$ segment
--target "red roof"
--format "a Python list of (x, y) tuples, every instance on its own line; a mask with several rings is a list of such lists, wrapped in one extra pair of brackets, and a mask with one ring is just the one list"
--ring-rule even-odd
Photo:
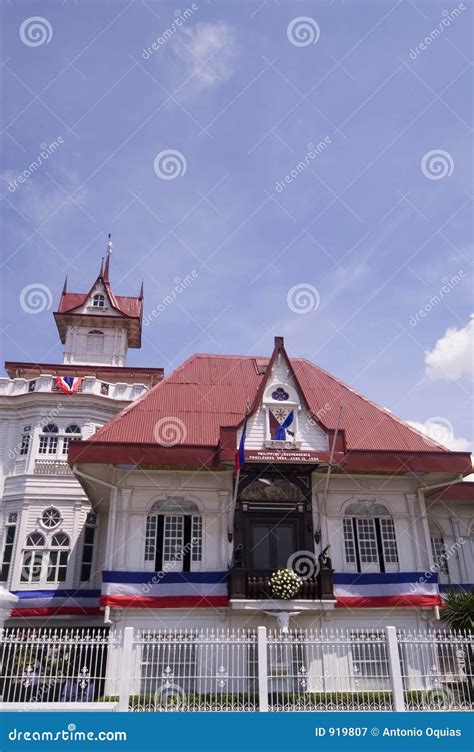
[[(266, 377), (257, 366), (269, 362), (268, 358), (196, 354), (97, 432), (91, 441), (103, 443), (146, 444), (156, 443), (156, 425), (162, 419), (177, 419), (183, 423), (182, 440), (177, 444), (197, 446), (218, 446), (221, 427), (238, 425), (243, 420), (248, 401), (252, 402)], [(340, 406), (342, 405), (340, 428), (345, 434), (346, 450), (358, 450), (449, 453), (447, 449), (435, 443), (315, 365), (307, 360), (297, 358), (289, 360), (312, 415), (321, 414), (319, 421), (327, 430), (335, 430)]]
[[(112, 301), (115, 307), (123, 314), (128, 317), (140, 318), (143, 302), (140, 298), (127, 296), (121, 296), (113, 295)], [(89, 293), (74, 293), (66, 292), (61, 297), (58, 309), (58, 313), (70, 313), (79, 307), (83, 306), (89, 296)]]
[(474, 482), (470, 481), (464, 481), (462, 482), (454, 483), (447, 487), (436, 490), (427, 495), (431, 501), (439, 500), (437, 499), (456, 501), (474, 501)]
[(85, 314), (81, 314), (77, 309), (82, 307), (90, 297), (97, 285), (101, 284), (112, 308), (124, 316), (128, 334), (128, 346), (137, 348), (141, 347), (141, 339), (143, 304), (143, 283), (138, 297), (128, 296), (118, 296), (114, 294), (111, 287), (109, 275), (110, 261), (110, 249), (105, 260), (102, 261), (98, 276), (89, 291), (85, 293), (67, 292), (67, 276), (65, 281), (58, 308), (54, 315), (62, 343), (65, 342), (67, 327), (74, 321), (81, 320), (85, 315), (90, 325), (100, 325), (100, 319), (104, 314), (100, 307), (89, 309)]

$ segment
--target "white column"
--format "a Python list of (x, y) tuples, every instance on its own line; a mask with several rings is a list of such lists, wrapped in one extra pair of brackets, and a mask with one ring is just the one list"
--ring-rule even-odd
[(132, 489), (125, 488), (120, 490), (119, 513), (117, 523), (117, 533), (115, 537), (116, 559), (116, 566), (120, 569), (126, 569), (127, 564), (130, 527), (130, 510)]
[(132, 672), (133, 658), (133, 643), (134, 631), (133, 627), (125, 627), (124, 633), (120, 666), (119, 699), (118, 710), (122, 712), (128, 712), (129, 706), (130, 685)]
[(260, 712), (268, 712), (268, 669), (267, 646), (267, 632), (266, 627), (260, 625), (257, 629), (258, 670), (259, 705)]
[(386, 630), (388, 659), (390, 670), (390, 675), (393, 697), (393, 706), (395, 711), (404, 711), (405, 707), (403, 691), (403, 687), (396, 629), (394, 626), (387, 626)]

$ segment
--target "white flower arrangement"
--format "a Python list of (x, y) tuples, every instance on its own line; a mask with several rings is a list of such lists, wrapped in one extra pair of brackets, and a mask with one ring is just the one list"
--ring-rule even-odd
[(289, 569), (282, 569), (273, 573), (270, 579), (270, 586), (272, 594), (275, 598), (289, 600), (295, 597), (302, 585), (302, 581), (294, 571)]

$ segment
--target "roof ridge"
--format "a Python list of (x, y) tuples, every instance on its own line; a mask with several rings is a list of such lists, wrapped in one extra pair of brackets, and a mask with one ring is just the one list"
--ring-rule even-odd
[(353, 388), (324, 369), (305, 358), (300, 358), (299, 360), (306, 363), (319, 371), (345, 389), (349, 390), (367, 403), (384, 414), (402, 427), (415, 433), (429, 443), (432, 444), (445, 451), (452, 451), (443, 445), (430, 438), (410, 425), (410, 424), (397, 416), (387, 409), (376, 403), (357, 390)]

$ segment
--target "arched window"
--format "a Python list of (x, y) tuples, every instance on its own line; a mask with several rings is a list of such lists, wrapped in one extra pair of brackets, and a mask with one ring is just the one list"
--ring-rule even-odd
[(432, 554), (435, 567), (438, 574), (447, 575), (449, 574), (446, 548), (442, 531), (436, 523), (430, 520), (429, 525), (430, 538)]
[(56, 454), (58, 445), (58, 427), (54, 424), (49, 424), (44, 427), (40, 436), (39, 451), (38, 449), (39, 454)]
[(102, 354), (104, 349), (104, 335), (102, 331), (98, 330), (90, 330), (87, 335), (86, 347), (88, 354)]
[(64, 582), (66, 579), (70, 541), (68, 535), (62, 532), (58, 532), (52, 536), (50, 546), (48, 567), (47, 576), (47, 582)]
[(190, 571), (193, 567), (201, 562), (202, 554), (202, 519), (195, 504), (180, 497), (172, 497), (163, 502), (155, 502), (147, 519), (145, 549), (145, 561), (154, 562), (155, 571), (162, 571), (167, 564), (170, 571)]
[(398, 556), (394, 524), (390, 514), (384, 505), (378, 503), (374, 500), (365, 500), (350, 503), (346, 508), (343, 521), (344, 542), (346, 563), (356, 568), (358, 572), (369, 571), (394, 571), (394, 567), (398, 568)]
[(90, 511), (87, 515), (84, 531), (81, 568), (81, 573), (80, 577), (81, 581), (87, 581), (91, 579), (94, 548), (94, 543), (96, 534), (97, 520), (96, 514), (94, 511)]
[(21, 575), (21, 582), (35, 583), (40, 581), (42, 568), (42, 564), (45, 545), (45, 540), (44, 535), (38, 532), (35, 532), (28, 535), (23, 552)]
[(103, 294), (97, 293), (93, 295), (92, 302), (92, 306), (96, 308), (104, 308), (105, 306), (105, 297)]
[(65, 432), (65, 436), (63, 437), (62, 452), (63, 454), (67, 454), (70, 440), (81, 440), (81, 428), (76, 424), (71, 424), (66, 427)]

